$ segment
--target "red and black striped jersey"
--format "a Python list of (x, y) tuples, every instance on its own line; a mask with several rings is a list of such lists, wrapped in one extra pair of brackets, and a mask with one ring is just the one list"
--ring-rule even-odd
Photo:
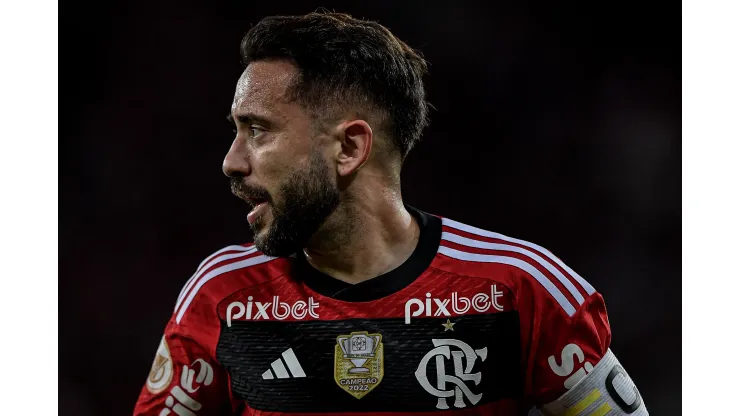
[(318, 272), (300, 255), (284, 258), (268, 258), (250, 244), (229, 246), (206, 258), (182, 289), (134, 411), (135, 415), (253, 415), (328, 414), (361, 415), (430, 414), (443, 411), (450, 415), (526, 415), (531, 408), (556, 401), (587, 375), (608, 352), (611, 334), (603, 298), (590, 284), (549, 251), (537, 245), (408, 208), (421, 226), (419, 244), (409, 259), (394, 271), (352, 286)]

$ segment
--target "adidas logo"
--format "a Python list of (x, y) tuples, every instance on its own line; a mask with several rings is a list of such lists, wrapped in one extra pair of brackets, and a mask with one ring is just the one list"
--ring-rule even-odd
[[(271, 363), (271, 369), (269, 369), (262, 374), (262, 378), (266, 380), (291, 378), (291, 373), (293, 378), (304, 378), (306, 375), (301, 366), (291, 347), (282, 353), (282, 360), (279, 358)], [(288, 369), (290, 370), (290, 374), (288, 373)]]

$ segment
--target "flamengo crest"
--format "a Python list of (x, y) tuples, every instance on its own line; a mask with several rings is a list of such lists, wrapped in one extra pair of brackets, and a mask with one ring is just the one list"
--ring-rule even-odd
[[(438, 397), (437, 408), (441, 410), (449, 409), (448, 398), (454, 398), (453, 406), (457, 408), (466, 408), (466, 400), (475, 406), (482, 398), (482, 393), (474, 394), (467, 382), (472, 382), (476, 387), (481, 381), (481, 372), (471, 373), (474, 365), (479, 357), (484, 362), (487, 356), (487, 348), (474, 349), (465, 342), (453, 339), (432, 339), (435, 348), (428, 352), (422, 359), (415, 373), (417, 379), (423, 389), (434, 396)], [(433, 385), (427, 376), (427, 368), (433, 363), (437, 381)], [(453, 362), (454, 374), (447, 374), (445, 364), (450, 358)]]

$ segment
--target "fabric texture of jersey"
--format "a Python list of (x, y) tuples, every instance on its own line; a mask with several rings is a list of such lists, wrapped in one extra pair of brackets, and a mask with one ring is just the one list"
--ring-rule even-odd
[(250, 244), (229, 246), (206, 258), (182, 289), (159, 346), (150, 372), (135, 406), (134, 414), (163, 416), (333, 414), (430, 414), (442, 411), (450, 415), (527, 415), (531, 408), (556, 401), (590, 373), (608, 352), (611, 334), (603, 298), (593, 287), (554, 255), (540, 246), (425, 213), (407, 206), (420, 225), (420, 239), (411, 257), (394, 271), (352, 286), (314, 270), (300, 253), (288, 258), (268, 258)]

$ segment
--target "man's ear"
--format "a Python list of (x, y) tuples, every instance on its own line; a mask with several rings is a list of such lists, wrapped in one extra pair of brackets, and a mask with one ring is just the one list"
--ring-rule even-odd
[(366, 162), (369, 159), (372, 148), (373, 140), (373, 133), (371, 128), (367, 122), (363, 120), (353, 120), (339, 124), (335, 132), (341, 144), (340, 149), (337, 155), (337, 173), (341, 176), (347, 176), (359, 170)]

